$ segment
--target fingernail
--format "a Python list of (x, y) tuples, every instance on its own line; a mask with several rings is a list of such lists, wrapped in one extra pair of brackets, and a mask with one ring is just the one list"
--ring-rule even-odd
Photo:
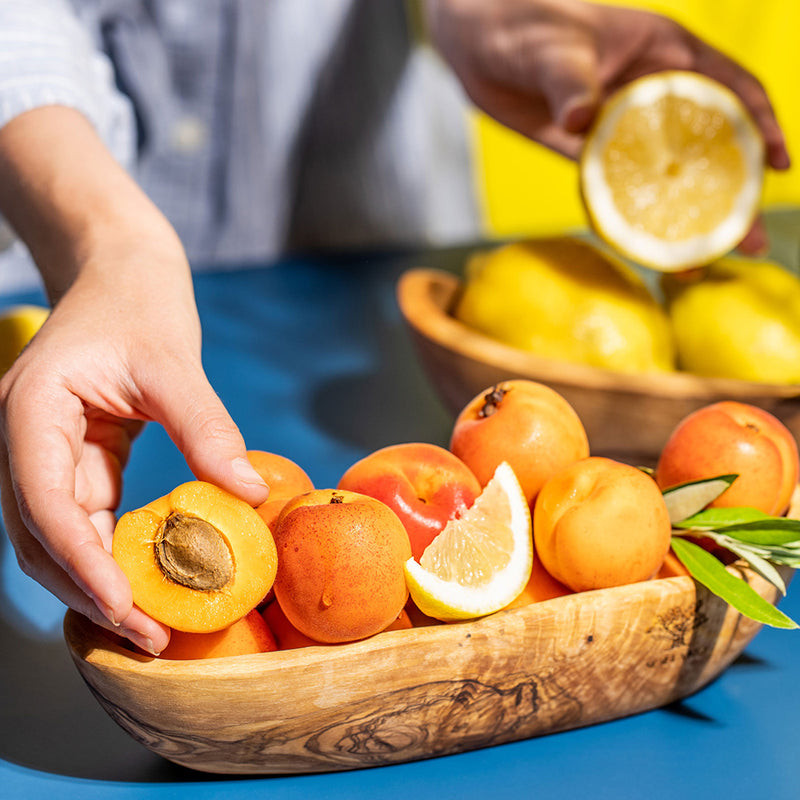
[(245, 483), (256, 485), (265, 488), (266, 484), (264, 480), (253, 467), (251, 463), (245, 458), (241, 457), (233, 460), (232, 467), (234, 473), (238, 479)]
[(110, 623), (116, 627), (120, 627), (120, 623), (116, 619), (113, 609), (103, 601), (92, 595), (92, 599), (102, 614)]
[(141, 649), (154, 656), (158, 656), (161, 653), (155, 649), (152, 640), (136, 631), (124, 628), (119, 632)]

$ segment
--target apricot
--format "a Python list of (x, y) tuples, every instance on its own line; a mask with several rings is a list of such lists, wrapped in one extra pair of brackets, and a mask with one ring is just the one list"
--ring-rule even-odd
[(730, 487), (711, 503), (711, 507), (729, 507), (750, 506), (772, 515), (784, 514), (788, 508), (800, 474), (797, 443), (788, 428), (771, 413), (756, 406), (735, 401), (720, 401), (694, 411), (681, 420), (670, 435), (660, 455), (654, 477), (662, 490), (686, 482), (728, 474), (739, 475)]
[(516, 608), (533, 603), (564, 596), (574, 593), (571, 589), (558, 581), (544, 568), (539, 557), (534, 554), (531, 576), (521, 594), (506, 607), (507, 609)]
[(292, 625), (313, 640), (330, 643), (358, 640), (382, 631), (397, 618), (408, 598), (403, 565), (411, 556), (411, 548), (405, 528), (395, 513), (382, 502), (362, 494), (338, 489), (323, 489), (300, 495), (287, 503), (277, 521), (274, 534), (278, 553), (278, 568), (274, 586), (275, 596)]
[(371, 496), (387, 504), (403, 522), (409, 537), (414, 558), (419, 561), (426, 547), (442, 530), (450, 519), (455, 518), (472, 505), (482, 490), (477, 478), (462, 460), (447, 449), (431, 443), (403, 443), (385, 447), (371, 453), (351, 466), (340, 479), (337, 487)]
[(225, 629), (208, 633), (192, 633), (181, 631), (172, 631), (169, 643), (159, 656), (164, 659), (181, 660), (206, 659), (274, 651), (278, 649), (277, 643), (267, 623), (258, 610), (254, 609)]
[(122, 516), (116, 525), (111, 552), (131, 583), (134, 603), (150, 616), (176, 630), (187, 632), (205, 633), (222, 630), (248, 614), (265, 597), (274, 580), (277, 568), (277, 554), (271, 531), (256, 511), (244, 501), (209, 483), (193, 480), (177, 487), (167, 495)]
[(589, 455), (589, 444), (585, 429), (575, 410), (562, 396), (546, 385), (525, 378), (503, 382), (482, 392), (471, 400), (457, 416), (452, 432), (449, 449), (469, 467), (484, 487), (490, 480), (500, 462), (507, 461), (517, 475), (529, 504), (533, 503), (544, 482), (562, 468)]
[(302, 467), (287, 457), (266, 451), (250, 449), (247, 453), (248, 459), (255, 470), (266, 482), (270, 490), (268, 499), (255, 509), (272, 530), (279, 514), (286, 502), (297, 495), (310, 491), (315, 488), (311, 479)]
[[(273, 601), (266, 606), (261, 613), (273, 634), (279, 650), (296, 649), (311, 646), (337, 646), (334, 644), (329, 644), (312, 639), (301, 632), (289, 621), (279, 602)], [(396, 619), (385, 630), (402, 630), (414, 627), (408, 614), (404, 608)]]
[(628, 584), (650, 579), (659, 571), (670, 548), (672, 527), (663, 495), (651, 477), (635, 467), (606, 458), (590, 457), (567, 466), (544, 484), (535, 502), (533, 516), (533, 529), (536, 552), (544, 568), (557, 580), (574, 591), (583, 591)]

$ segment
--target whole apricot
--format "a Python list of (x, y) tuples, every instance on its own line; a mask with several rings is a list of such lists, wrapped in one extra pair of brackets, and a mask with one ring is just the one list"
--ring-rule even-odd
[(404, 443), (385, 447), (373, 452), (351, 466), (340, 479), (337, 487), (371, 496), (387, 504), (403, 522), (409, 537), (414, 558), (419, 560), (426, 547), (442, 530), (448, 522), (470, 507), (481, 492), (481, 486), (476, 477), (463, 461), (447, 449), (431, 443)]
[(501, 461), (507, 461), (517, 475), (529, 504), (532, 504), (545, 481), (562, 468), (589, 455), (589, 443), (583, 424), (572, 406), (559, 394), (548, 386), (531, 380), (518, 379), (503, 382), (482, 392), (471, 400), (458, 415), (454, 424), (449, 447), (475, 474), (482, 486), (487, 485)]
[(567, 466), (548, 480), (541, 489), (534, 506), (533, 528), (536, 553), (547, 572), (574, 592), (605, 588), (647, 580), (657, 574), (665, 559), (671, 544), (671, 524), (662, 493), (651, 477), (635, 467), (606, 458), (590, 457)]
[(728, 507), (749, 506), (773, 515), (783, 514), (787, 510), (800, 473), (797, 443), (788, 428), (772, 414), (754, 405), (733, 401), (720, 401), (694, 411), (681, 420), (670, 435), (660, 455), (655, 472), (655, 479), (662, 490), (687, 482), (728, 474), (738, 475), (730, 487), (711, 503), (711, 507)]
[(172, 630), (168, 646), (161, 652), (160, 657), (166, 659), (185, 660), (215, 658), (275, 651), (279, 648), (268, 624), (257, 609), (253, 609), (245, 616), (228, 627), (219, 631), (207, 633), (192, 633)]
[(358, 640), (372, 635), (388, 627), (402, 611), (408, 596), (403, 566), (411, 556), (411, 548), (405, 528), (395, 513), (382, 502), (362, 494), (338, 489), (313, 490), (288, 501), (278, 519), (274, 531), (278, 555), (278, 568), (274, 586), (275, 596), (291, 624), (311, 639), (329, 643)]
[(300, 494), (311, 491), (315, 488), (311, 479), (302, 467), (287, 457), (266, 451), (258, 450), (248, 450), (247, 455), (252, 466), (264, 480), (270, 489), (268, 499), (255, 508), (257, 512), (272, 530), (280, 512), (287, 501)]

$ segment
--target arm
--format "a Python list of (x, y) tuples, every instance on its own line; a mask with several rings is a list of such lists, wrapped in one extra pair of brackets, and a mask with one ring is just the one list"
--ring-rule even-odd
[[(579, 156), (585, 134), (602, 102), (619, 86), (642, 75), (663, 69), (685, 69), (704, 73), (734, 90), (751, 112), (765, 140), (768, 164), (775, 169), (789, 168), (789, 157), (782, 132), (764, 89), (753, 75), (664, 15), (579, 0), (502, 0), (490, 4), (479, 0), (425, 0), (431, 38), (452, 67), (474, 104), (498, 121), (557, 152), (574, 159)], [(754, 252), (767, 244), (763, 231), (758, 224), (742, 245), (742, 249)]]
[(21, 114), (0, 130), (0, 209), (32, 251), (54, 307), (52, 315), (0, 384), (0, 477), (5, 525), (23, 569), (67, 604), (107, 627), (116, 627), (147, 650), (158, 652), (166, 645), (168, 631), (132, 606), (130, 586), (108, 552), (120, 487), (120, 476), (132, 438), (144, 420), (161, 421), (198, 478), (212, 481), (255, 504), (266, 498), (267, 488), (247, 463), (244, 441), (204, 376), (200, 358), (200, 331), (188, 264), (177, 236), (160, 213), (112, 157), (86, 118), (74, 109), (50, 105)]

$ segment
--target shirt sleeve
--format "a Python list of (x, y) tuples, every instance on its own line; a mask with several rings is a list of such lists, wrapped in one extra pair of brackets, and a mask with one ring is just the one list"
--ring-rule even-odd
[[(76, 109), (87, 117), (116, 159), (126, 168), (131, 167), (135, 144), (135, 122), (129, 101), (115, 86), (113, 70), (106, 56), (98, 50), (68, 0), (1, 0), (0, 5), (0, 128), (24, 112), (48, 105), (62, 105)], [(13, 240), (8, 227), (0, 217), (0, 250)]]

